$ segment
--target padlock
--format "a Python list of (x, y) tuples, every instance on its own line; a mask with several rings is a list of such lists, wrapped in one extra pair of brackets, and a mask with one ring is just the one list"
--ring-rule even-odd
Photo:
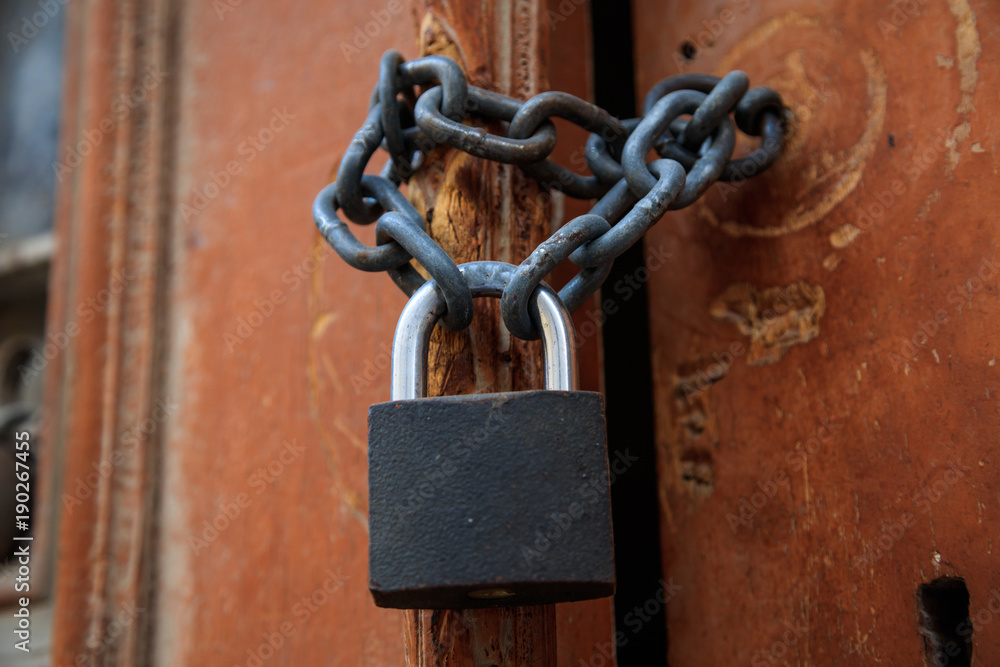
[[(542, 337), (546, 390), (425, 398), (428, 345), (431, 331), (444, 310), (444, 303), (432, 280), (415, 292), (401, 314), (393, 342), (391, 401), (372, 405), (369, 412), (369, 476), (370, 590), (377, 607), (448, 609), (559, 603), (613, 595), (615, 584), (609, 480), (603, 398), (600, 393), (577, 391), (573, 322), (559, 297), (543, 282), (533, 294), (531, 310)], [(515, 267), (501, 262), (473, 262), (459, 267), (474, 296), (500, 296)]]

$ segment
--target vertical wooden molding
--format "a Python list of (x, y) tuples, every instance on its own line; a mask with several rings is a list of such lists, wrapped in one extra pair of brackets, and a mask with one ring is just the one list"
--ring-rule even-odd
[(49, 317), (50, 332), (65, 332), (68, 343), (49, 360), (46, 370), (46, 441), (52, 448), (52, 464), (61, 459), (62, 474), (55, 481), (60, 552), (56, 575), (56, 611), (52, 658), (54, 664), (76, 664), (81, 654), (92, 665), (145, 665), (151, 644), (153, 545), (155, 531), (158, 443), (172, 413), (171, 398), (161, 391), (163, 328), (167, 305), (164, 268), (169, 256), (168, 204), (171, 160), (170, 108), (175, 71), (170, 34), (175, 10), (166, 2), (143, 3), (107, 0), (68, 6), (66, 94), (60, 152), (57, 239)]
[[(439, 149), (430, 156), (427, 169), (410, 183), (410, 198), (428, 215), (432, 235), (459, 263), (487, 259), (519, 263), (548, 233), (549, 220), (545, 210), (533, 204), (538, 185), (510, 166), (489, 162), (450, 149)], [(547, 88), (548, 29), (544, 21), (545, 3), (537, 0), (490, 1), (479, 4), (459, 4), (421, 0), (413, 4), (421, 55), (440, 53), (455, 58), (464, 68), (471, 84), (523, 99)], [(483, 610), (405, 612), (405, 638), (408, 664), (424, 666), (482, 664), (548, 666), (556, 664), (556, 626), (554, 605)], [(431, 341), (429, 395), (525, 389), (540, 386), (541, 376), (537, 347), (512, 338), (500, 324), (498, 304), (492, 300), (477, 300), (475, 322), (470, 330), (454, 333), (437, 330)]]

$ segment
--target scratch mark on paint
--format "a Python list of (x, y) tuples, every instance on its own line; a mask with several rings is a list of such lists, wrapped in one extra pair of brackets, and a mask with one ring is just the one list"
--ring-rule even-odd
[[(813, 183), (804, 194), (816, 202), (809, 206), (802, 204), (785, 213), (778, 224), (763, 226), (752, 225), (732, 220), (720, 221), (714, 212), (705, 203), (698, 206), (697, 215), (711, 225), (733, 236), (739, 237), (744, 236), (767, 238), (783, 236), (818, 223), (856, 188), (860, 181), (868, 161), (873, 154), (882, 134), (887, 106), (887, 78), (886, 73), (875, 51), (866, 49), (858, 54), (867, 77), (868, 106), (861, 135), (854, 145), (836, 155), (824, 152), (820, 157), (821, 167), (814, 168)], [(816, 191), (817, 195), (809, 196)]]
[[(320, 300), (323, 272), (321, 268), (310, 274), (307, 294), (308, 310), (313, 322), (307, 344), (306, 374), (309, 397), (309, 411), (310, 419), (316, 426), (327, 461), (328, 468), (336, 491), (344, 502), (351, 515), (358, 519), (359, 523), (367, 534), (368, 528), (367, 518), (358, 511), (356, 502), (351, 500), (357, 496), (347, 486), (342, 478), (342, 467), (338, 449), (321, 416), (320, 409), (321, 384), (317, 356), (318, 338), (334, 318), (330, 313), (319, 313), (317, 306)], [(314, 254), (320, 250), (325, 241), (317, 230), (314, 238), (312, 251)]]
[(337, 393), (343, 393), (344, 387), (336, 368), (328, 354), (324, 353), (322, 355), (322, 363), (327, 376)]

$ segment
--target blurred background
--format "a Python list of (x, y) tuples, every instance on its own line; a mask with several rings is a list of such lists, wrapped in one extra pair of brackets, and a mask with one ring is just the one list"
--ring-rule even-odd
[[(43, 373), (28, 371), (33, 354), (40, 353), (44, 338), (49, 272), (54, 243), (52, 231), (54, 211), (57, 156), (63, 80), (64, 33), (64, 6), (56, 2), (46, 9), (28, 0), (11, 0), (0, 5), (0, 22), (5, 38), (0, 53), (0, 179), (0, 478), (11, 491), (0, 494), (0, 607), (15, 598), (14, 584), (16, 564), (9, 562), (15, 546), (15, 498), (12, 481), (15, 473), (14, 433), (27, 430), (37, 435)], [(47, 664), (47, 648), (51, 629), (50, 602), (41, 598), (35, 609), (37, 652), (30, 656), (14, 649), (12, 641), (0, 644), (0, 663), (12, 667)], [(0, 614), (0, 634), (13, 638), (13, 614)], [(31, 466), (37, 471), (38, 450), (32, 451)]]

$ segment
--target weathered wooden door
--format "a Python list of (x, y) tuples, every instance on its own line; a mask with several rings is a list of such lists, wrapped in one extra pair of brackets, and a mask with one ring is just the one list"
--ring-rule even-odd
[(1000, 663), (1000, 567), (995, 544), (1000, 524), (997, 427), (1000, 226), (998, 222), (996, 95), (1000, 6), (988, 0), (663, 2), (636, 0), (636, 74), (640, 90), (664, 76), (683, 71), (724, 72), (736, 67), (781, 92), (792, 112), (792, 134), (784, 156), (772, 170), (738, 187), (717, 186), (704, 201), (657, 225), (646, 244), (673, 248), (673, 261), (651, 276), (649, 289), (665, 573), (685, 586), (668, 608), (669, 664), (700, 665), (925, 664), (948, 665), (977, 664)]
[[(339, 158), (364, 118), (382, 52), (393, 47), (408, 57), (443, 51), (463, 64), (473, 82), (520, 98), (551, 87), (587, 96), (589, 38), (586, 5), (568, 4), (553, 31), (543, 2), (488, 3), (478, 6), (433, 2), (185, 3), (98, 0), (69, 7), (64, 138), (100, 137), (62, 179), (50, 330), (79, 327), (48, 369), (48, 436), (61, 462), (54, 476), (59, 543), (53, 664), (262, 665), (392, 665), (404, 662), (404, 638), (418, 622), (397, 611), (376, 609), (367, 590), (366, 406), (388, 397), (388, 353), (394, 325), (405, 299), (385, 276), (360, 274), (341, 263), (309, 219), (312, 198), (335, 174)], [(538, 647), (536, 664), (550, 664), (557, 643), (563, 666), (589, 659), (594, 645), (612, 636), (610, 599), (517, 615), (475, 616), (463, 626), (465, 650), (510, 665)], [(449, 166), (484, 204), (453, 224), (484, 241), (495, 259), (520, 260), (548, 227), (549, 208), (535, 206), (518, 171), (477, 161)], [(516, 348), (507, 383), (530, 384), (536, 345)], [(108, 303), (82, 323), (77, 306), (112, 283), (122, 276)], [(586, 346), (584, 385), (598, 387), (596, 339)], [(484, 349), (476, 367), (494, 366), (500, 354)], [(422, 652), (429, 635), (416, 634), (411, 651)], [(456, 376), (456, 391), (474, 378)]]
[[(393, 665), (410, 664), (593, 665), (663, 663), (650, 637), (666, 635), (670, 665), (943, 664), (1000, 662), (1000, 570), (993, 549), (999, 523), (996, 427), (998, 293), (995, 94), (1000, 12), (992, 0), (654, 2), (625, 3), (594, 3), (566, 0), (251, 3), (94, 0), (68, 4), (63, 140), (88, 152), (61, 177), (48, 330), (72, 333), (46, 366), (49, 520), (58, 534), (53, 665)], [(737, 67), (782, 93), (793, 114), (787, 152), (772, 170), (741, 185), (715, 187), (701, 204), (665, 216), (631, 260), (636, 289), (611, 296), (627, 315), (580, 313), (578, 325), (600, 321), (626, 344), (604, 351), (597, 333), (583, 346), (583, 388), (602, 388), (601, 359), (608, 360), (611, 447), (646, 453), (615, 496), (651, 510), (652, 524), (616, 510), (620, 565), (652, 561), (657, 573), (613, 600), (494, 614), (408, 614), (374, 608), (367, 590), (366, 408), (388, 396), (388, 346), (404, 298), (385, 276), (357, 273), (335, 257), (310, 221), (311, 199), (329, 180), (366, 111), (381, 53), (392, 47), (406, 55), (446, 53), (462, 63), (473, 82), (522, 98), (549, 88), (592, 97), (595, 70), (623, 116), (658, 78), (686, 71), (721, 73)], [(552, 224), (586, 211), (586, 202), (535, 207), (533, 185), (510, 168), (442, 156), (414, 199), (446, 210), (432, 232), (462, 258), (521, 260)], [(535, 346), (512, 344), (498, 332), (494, 306), (481, 308), (476, 352), (462, 336), (435, 340), (450, 370), (433, 380), (438, 391), (523, 387), (536, 383)], [(652, 375), (652, 386), (634, 412), (655, 428), (655, 454), (639, 419), (623, 432), (611, 403)], [(569, 165), (585, 137), (561, 125), (558, 159)], [(623, 375), (615, 353), (652, 350)], [(106, 292), (99, 308), (80, 306)]]

